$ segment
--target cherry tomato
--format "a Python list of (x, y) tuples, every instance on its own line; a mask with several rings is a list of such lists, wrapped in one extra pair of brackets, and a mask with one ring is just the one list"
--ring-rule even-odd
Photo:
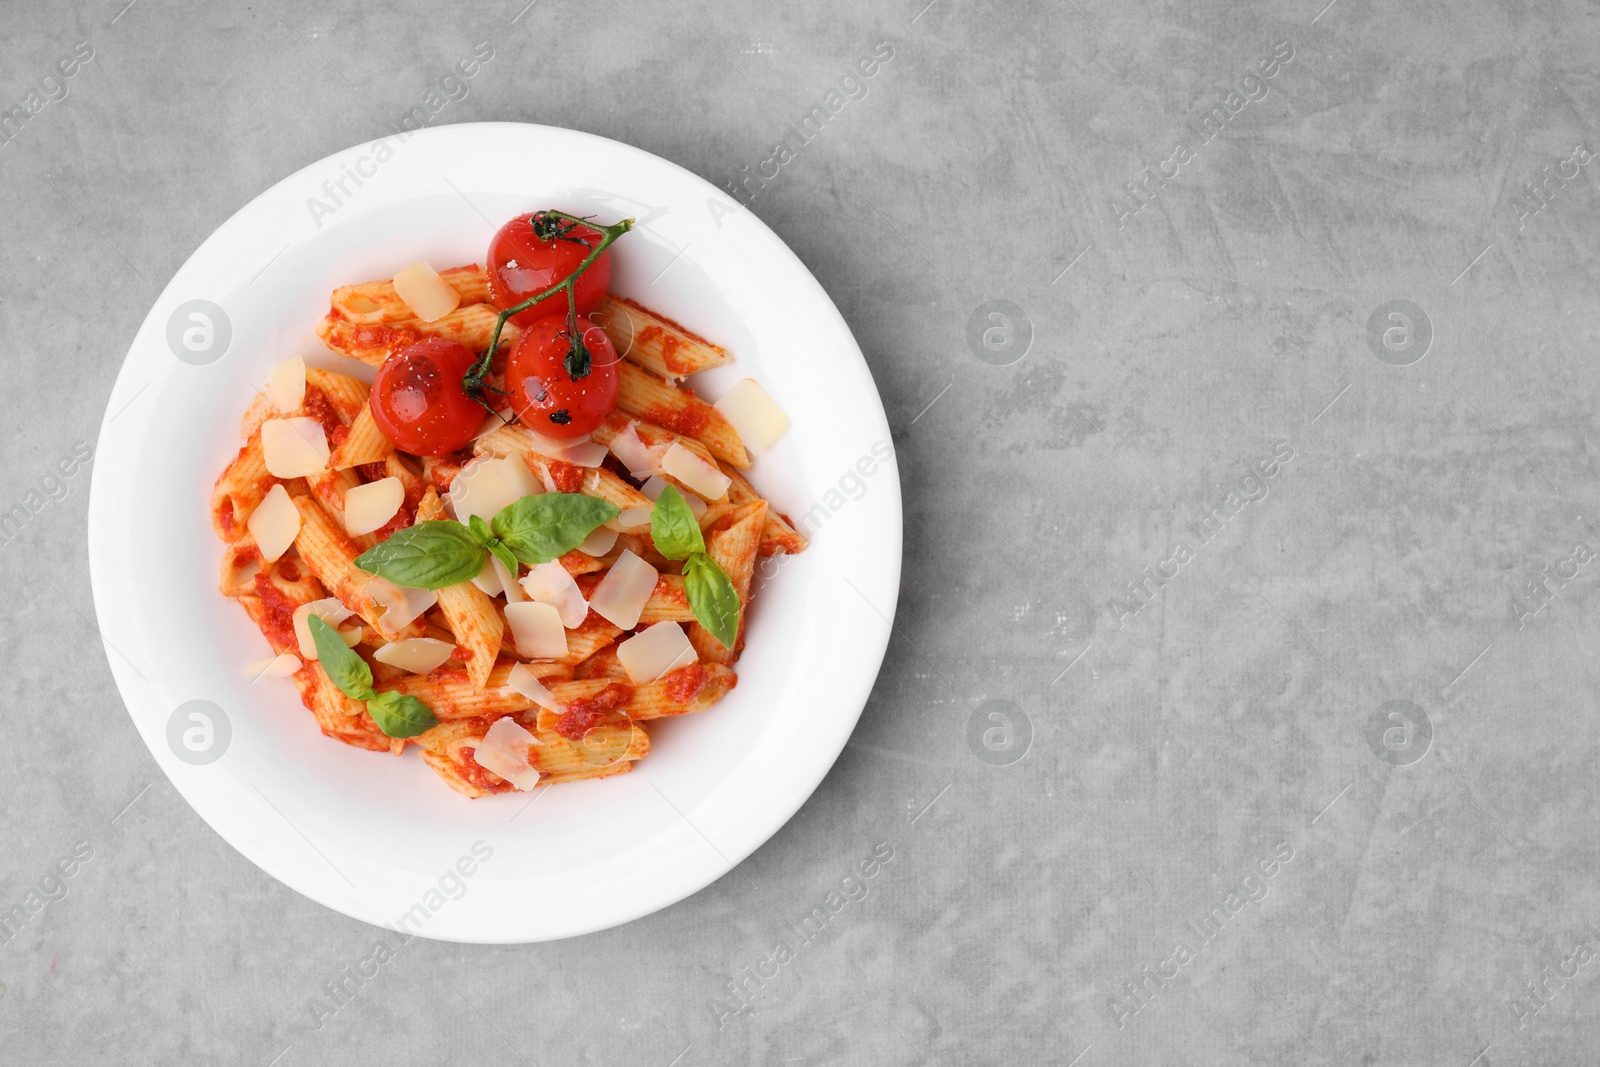
[(373, 418), (381, 432), (400, 450), (417, 455), (444, 455), (466, 447), (485, 418), (485, 411), (463, 391), (461, 381), (476, 359), (471, 351), (461, 343), (440, 338), (426, 338), (411, 344), (391, 357), (377, 371), (369, 397)]
[[(542, 239), (537, 236), (529, 215), (521, 215), (504, 224), (491, 239), (488, 252), (488, 284), (493, 304), (502, 311), (567, 279), (603, 236), (592, 227), (553, 220), (559, 227), (573, 226), (564, 236)], [(611, 273), (610, 250), (601, 253), (573, 285), (578, 315), (587, 315), (595, 310), (607, 291)], [(556, 293), (514, 316), (511, 321), (524, 328), (545, 317), (567, 313), (567, 293)]]
[(589, 374), (574, 380), (564, 365), (571, 345), (565, 316), (541, 318), (525, 331), (510, 354), (505, 377), (514, 410), (521, 422), (539, 434), (558, 439), (577, 438), (591, 433), (616, 406), (619, 386), (616, 350), (603, 330), (581, 315), (576, 325), (591, 358)]

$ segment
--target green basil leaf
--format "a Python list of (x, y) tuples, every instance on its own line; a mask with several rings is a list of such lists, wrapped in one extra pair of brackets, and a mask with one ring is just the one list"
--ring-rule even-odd
[(726, 648), (732, 649), (739, 628), (740, 600), (729, 576), (717, 562), (704, 552), (697, 552), (689, 557), (684, 568), (685, 589), (691, 609), (697, 620)]
[(620, 513), (615, 505), (597, 498), (571, 493), (547, 493), (526, 496), (501, 510), (492, 521), (492, 532), (518, 560), (531, 567), (554, 560), (577, 547), (595, 529)]
[(651, 514), (651, 536), (657, 550), (669, 560), (683, 560), (698, 552), (705, 552), (705, 544), (700, 527), (687, 503), (676, 487), (669, 484), (662, 491), (654, 503)]
[(448, 520), (427, 520), (399, 530), (384, 541), (358, 556), (353, 562), (362, 570), (379, 576), (399, 586), (435, 590), (470, 580), (480, 572), (485, 560), (485, 547), (467, 526)]
[(372, 695), (365, 705), (370, 716), (382, 732), (388, 736), (398, 738), (414, 737), (437, 725), (438, 721), (433, 712), (420, 699), (395, 691), (386, 691)]
[(519, 562), (507, 546), (497, 539), (491, 537), (488, 542), (487, 548), (504, 566), (512, 579), (516, 580), (519, 570)]
[(481, 544), (487, 545), (493, 536), (489, 524), (479, 515), (473, 514), (469, 516), (468, 528)]
[(318, 659), (324, 671), (344, 695), (353, 700), (365, 700), (372, 696), (372, 674), (369, 666), (345, 641), (336, 629), (319, 616), (311, 613), (306, 620), (318, 654)]

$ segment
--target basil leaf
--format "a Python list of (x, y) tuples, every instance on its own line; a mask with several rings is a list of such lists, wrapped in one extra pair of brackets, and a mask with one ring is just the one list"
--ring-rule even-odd
[(684, 568), (684, 585), (691, 609), (696, 618), (724, 647), (732, 649), (739, 628), (740, 600), (727, 573), (717, 562), (704, 552), (697, 552), (689, 557)]
[(705, 544), (699, 525), (687, 503), (676, 487), (668, 484), (655, 501), (651, 514), (651, 536), (657, 550), (667, 559), (682, 560), (697, 552), (705, 552)]
[(479, 515), (473, 514), (469, 516), (468, 526), (470, 531), (481, 544), (487, 545), (493, 536), (489, 524)]
[(369, 666), (356, 652), (347, 645), (343, 637), (321, 617), (313, 614), (307, 616), (307, 624), (315, 645), (323, 670), (345, 696), (354, 700), (366, 700), (372, 696), (372, 674)]
[(518, 561), (509, 548), (497, 539), (490, 537), (487, 546), (488, 550), (504, 565), (512, 580), (516, 580), (519, 569)]
[(620, 513), (616, 506), (604, 500), (575, 493), (547, 493), (526, 496), (501, 510), (492, 520), (492, 532), (518, 560), (531, 567), (554, 560), (577, 547), (595, 529)]
[(368, 713), (374, 722), (385, 735), (397, 738), (414, 737), (437, 725), (438, 720), (431, 710), (420, 699), (395, 691), (385, 691), (371, 696), (366, 705)]
[(356, 558), (355, 565), (362, 570), (379, 576), (399, 586), (435, 590), (470, 580), (480, 572), (485, 561), (484, 546), (467, 526), (448, 520), (427, 520), (402, 529)]

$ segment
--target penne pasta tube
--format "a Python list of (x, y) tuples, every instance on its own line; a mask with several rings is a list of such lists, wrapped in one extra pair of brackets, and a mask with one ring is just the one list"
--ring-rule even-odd
[[(540, 730), (533, 714), (520, 714), (515, 720), (532, 734), (538, 743), (529, 746), (528, 763), (540, 772), (540, 785), (552, 785), (625, 773), (649, 751), (649, 737), (637, 725), (608, 728), (616, 734), (615, 742), (603, 745), (609, 758), (602, 761), (551, 731)], [(415, 738), (427, 763), (447, 784), (469, 798), (514, 791), (512, 785), (476, 763), (474, 754), (494, 719), (487, 718), (443, 723)]]
[(590, 318), (605, 330), (618, 353), (664, 379), (680, 379), (694, 373), (731, 362), (724, 349), (691, 332), (676, 322), (650, 310), (630, 299), (608, 295)]
[(369, 388), (358, 379), (348, 375), (315, 367), (305, 367), (306, 397), (302, 406), (302, 412), (307, 415), (322, 418), (331, 438), (333, 431), (319, 411), (318, 393), (326, 400), (341, 423), (348, 425), (353, 422), (367, 401)]
[(711, 405), (695, 396), (692, 390), (673, 386), (658, 376), (624, 359), (618, 366), (619, 380), (618, 407), (623, 412), (704, 444), (712, 454), (742, 469), (750, 466), (749, 456), (737, 433), (720, 412)]
[[(344, 286), (334, 290), (330, 299), (331, 308), (345, 319), (355, 323), (377, 323), (407, 320), (416, 316), (396, 291), (392, 279)], [(441, 279), (458, 293), (462, 305), (487, 304), (490, 300), (486, 270), (474, 264), (438, 271)]]
[[(372, 576), (354, 565), (354, 561), (360, 551), (356, 542), (343, 531), (342, 525), (328, 515), (321, 504), (307, 497), (293, 498), (301, 516), (301, 527), (295, 541), (295, 547), (305, 565), (329, 593), (362, 618), (375, 631), (384, 611), (366, 591)], [(422, 635), (422, 625), (417, 619), (388, 635), (394, 640)]]
[[(507, 687), (510, 673), (517, 661), (501, 658), (491, 672), (484, 687), (474, 686), (466, 671), (439, 669), (425, 676), (411, 674), (377, 686), (381, 690), (394, 690), (417, 698), (427, 705), (441, 721), (476, 718), (487, 715), (500, 716), (534, 707), (534, 701)], [(525, 665), (546, 686), (570, 680), (573, 669), (563, 664), (536, 662)]]
[[(377, 367), (392, 355), (411, 344), (426, 337), (438, 337), (459, 342), (476, 352), (486, 349), (494, 332), (499, 313), (491, 304), (473, 304), (460, 307), (430, 324), (413, 318), (374, 323), (352, 322), (331, 312), (318, 324), (317, 331), (327, 348)], [(508, 320), (501, 334), (501, 347), (514, 344), (522, 331)]]
[[(503, 618), (493, 601), (474, 584), (468, 581), (437, 590), (439, 608), (448, 622), (458, 647), (458, 655), (466, 665), (466, 673), (474, 689), (483, 690), (487, 685), (501, 646), (505, 626)], [(417, 522), (444, 518), (443, 506), (436, 491), (429, 488), (417, 507)]]
[(688, 627), (688, 636), (702, 663), (730, 663), (736, 658), (743, 641), (743, 634), (747, 622), (751, 582), (768, 505), (764, 500), (739, 505), (739, 510), (723, 518), (705, 536), (708, 553), (727, 573), (738, 595), (741, 607), (738, 631), (732, 649), (728, 648), (696, 621)]
[(364, 402), (350, 426), (348, 433), (330, 457), (328, 465), (331, 470), (341, 470), (369, 463), (382, 462), (394, 452), (393, 446), (379, 429), (372, 415), (369, 402)]
[(595, 714), (584, 702), (596, 702), (593, 707), (613, 710), (637, 722), (703, 711), (720, 701), (738, 682), (732, 668), (718, 664), (692, 664), (673, 671), (652, 682), (636, 686), (613, 677), (593, 677), (556, 683), (548, 686), (555, 699), (570, 710), (562, 713), (540, 708), (539, 721), (542, 728), (561, 732), (564, 718), (569, 733)]
[(246, 536), (249, 516), (277, 480), (266, 469), (259, 427), (218, 478), (212, 492), (210, 506), (213, 530), (221, 540), (232, 542)]

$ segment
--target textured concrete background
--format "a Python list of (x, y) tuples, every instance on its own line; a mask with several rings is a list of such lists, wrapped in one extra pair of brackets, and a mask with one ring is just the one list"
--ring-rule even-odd
[[(1596, 307), (1597, 10), (1574, 0), (1216, 2), (707, 4), (705, 0), (353, 5), (96, 0), (6, 7), (0, 107), (45, 101), (1, 149), (0, 306), (9, 495), (28, 515), (0, 549), (7, 624), (0, 910), (23, 906), (29, 920), (0, 950), (0, 1062), (23, 1064), (758, 1063), (1593, 1064), (1600, 971), (1597, 690)], [(906, 565), (897, 635), (854, 741), (806, 808), (736, 874), (656, 916), (578, 941), (504, 950), (416, 942), (320, 1021), (310, 1001), (370, 954), (375, 931), (298, 897), (258, 872), (190, 813), (135, 738), (94, 637), (84, 546), (88, 474), (73, 450), (91, 446), (119, 360), (160, 287), (205, 236), (256, 193), (303, 164), (386, 131), (485, 40), (495, 55), (430, 121), (525, 120), (589, 130), (655, 151), (721, 184), (759, 169), (781, 139), (792, 154), (750, 204), (809, 264), (857, 331), (890, 412), (906, 493)], [(856, 901), (829, 896), (875, 848), (890, 858)], [(803, 146), (790, 125), (842, 85), (838, 112)], [(862, 83), (841, 81), (883, 41), (894, 56)], [(80, 44), (93, 53), (64, 83), (43, 81)], [(828, 924), (802, 943), (791, 927), (820, 907)]]

